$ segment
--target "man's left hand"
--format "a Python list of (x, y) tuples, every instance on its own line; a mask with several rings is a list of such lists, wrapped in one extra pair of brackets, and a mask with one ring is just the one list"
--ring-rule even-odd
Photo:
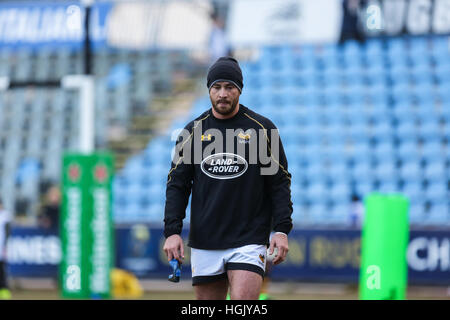
[(278, 264), (284, 261), (289, 250), (288, 247), (288, 239), (287, 235), (280, 233), (275, 233), (272, 237), (270, 242), (269, 251), (269, 255), (273, 254), (275, 247), (277, 250), (277, 252), (273, 261), (273, 264), (277, 265)]

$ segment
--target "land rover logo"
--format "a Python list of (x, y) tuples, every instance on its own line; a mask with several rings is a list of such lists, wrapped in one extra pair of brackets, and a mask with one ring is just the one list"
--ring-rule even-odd
[(212, 178), (219, 179), (230, 179), (238, 177), (245, 173), (248, 167), (247, 161), (242, 157), (238, 155), (230, 153), (218, 153), (207, 157), (202, 161), (201, 166), (201, 170), (208, 176)]

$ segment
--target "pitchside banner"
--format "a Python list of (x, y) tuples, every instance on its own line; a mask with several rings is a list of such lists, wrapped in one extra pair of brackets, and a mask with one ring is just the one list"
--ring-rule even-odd
[[(84, 22), (85, 11), (79, 2), (72, 1), (58, 2), (47, 1), (21, 2), (12, 1), (0, 3), (0, 46), (13, 47), (27, 46), (33, 48), (44, 47), (70, 47), (79, 48), (83, 44), (84, 38)], [(104, 2), (99, 3), (95, 3), (93, 7), (90, 21), (91, 31), (90, 35), (94, 46), (106, 45), (106, 25), (107, 17), (112, 7), (112, 3)]]
[[(91, 44), (94, 49), (98, 48), (109, 47), (132, 49), (151, 49), (157, 47), (167, 49), (206, 48), (211, 30), (211, 20), (208, 13), (210, 8), (208, 0), (197, 0), (195, 4), (184, 1), (96, 1), (92, 4), (90, 19), (90, 34)], [(84, 42), (84, 30), (85, 8), (79, 1), (23, 1), (0, 2), (0, 46), (9, 48), (24, 47), (35, 49), (42, 48), (81, 48)]]
[(358, 18), (360, 27), (367, 36), (397, 36), (406, 35), (450, 34), (450, 0), (370, 0), (361, 3)]
[(230, 4), (227, 26), (227, 35), (229, 43), (233, 46), (239, 47), (269, 45), (308, 43), (336, 43), (339, 39), (342, 21), (342, 6), (341, 1), (333, 0), (285, 0), (281, 1), (267, 0), (233, 0)]
[[(308, 229), (304, 230), (294, 229), (289, 236), (289, 253), (286, 261), (274, 268), (272, 275), (273, 279), (300, 281), (324, 281), (350, 283), (358, 283), (360, 262), (361, 234), (360, 230), (346, 230), (326, 229), (320, 230)], [(158, 277), (166, 278), (171, 271), (162, 248), (164, 241), (161, 228), (153, 228), (140, 223), (132, 226), (115, 227), (115, 266), (132, 272), (140, 278)], [(13, 277), (55, 277), (61, 257), (61, 245), (56, 233), (46, 230), (28, 227), (13, 227), (8, 244), (9, 275)], [(407, 248), (408, 278), (409, 284), (427, 284), (450, 285), (450, 230), (412, 230)], [(185, 262), (182, 267), (182, 279), (191, 278), (189, 248), (185, 252)], [(183, 230), (182, 237), (186, 242), (188, 235), (188, 230)], [(74, 240), (78, 239), (73, 234)]]
[(111, 205), (112, 198), (111, 185), (113, 173), (113, 162), (111, 154), (99, 153), (88, 155), (72, 153), (66, 153), (63, 160), (63, 193), (60, 229), (62, 258), (59, 269), (60, 275), (60, 285), (63, 297), (69, 298), (110, 297), (111, 286), (110, 281), (110, 271), (113, 266), (114, 257), (113, 250), (113, 231)]
[[(289, 280), (358, 283), (359, 275), (361, 244), (361, 231), (345, 229), (325, 229), (321, 230), (309, 229), (293, 229), (289, 236), (289, 251), (286, 261), (274, 267), (272, 277), (281, 280)], [(143, 226), (116, 228), (117, 254), (116, 266), (122, 268), (130, 271), (142, 278), (149, 277), (167, 277), (170, 272), (170, 268), (162, 248), (164, 243), (163, 230), (159, 228), (149, 228), (145, 232)], [(408, 265), (408, 283), (413, 284), (450, 284), (450, 231), (439, 231), (411, 231), (406, 254)], [(182, 267), (182, 278), (189, 280), (191, 276), (190, 263), (190, 249), (185, 247), (185, 262)], [(186, 245), (188, 236), (188, 230), (184, 230), (182, 236)]]

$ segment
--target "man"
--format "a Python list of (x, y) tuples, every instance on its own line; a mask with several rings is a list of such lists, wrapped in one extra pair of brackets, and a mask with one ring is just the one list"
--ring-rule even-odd
[(11, 294), (8, 288), (6, 272), (6, 248), (7, 238), (9, 237), (10, 229), (11, 217), (8, 211), (4, 209), (0, 198), (0, 299), (11, 299)]
[(288, 234), (292, 228), (292, 204), (290, 194), (291, 175), (287, 170), (287, 160), (275, 125), (268, 119), (238, 103), (243, 86), (242, 72), (237, 61), (230, 57), (221, 57), (208, 70), (207, 83), (212, 107), (186, 126), (177, 139), (175, 156), (167, 180), (164, 233), (166, 240), (163, 248), (169, 260), (176, 259), (182, 262), (184, 257), (184, 245), (180, 235), (189, 198), (192, 190), (190, 231), (188, 244), (191, 248), (191, 259), (193, 286), (197, 299), (225, 299), (229, 288), (231, 299), (258, 299), (265, 269), (270, 231), (276, 231), (270, 241), (268, 254), (274, 256), (274, 264), (282, 263), (288, 251)]
[(340, 37), (339, 42), (341, 44), (345, 43), (345, 41), (354, 39), (362, 43), (365, 39), (364, 33), (361, 29), (359, 25), (359, 12), (362, 8), (366, 8), (367, 0), (342, 0), (342, 7), (343, 17), (342, 21)]
[(61, 197), (59, 188), (56, 186), (51, 186), (46, 194), (45, 202), (38, 217), (38, 225), (44, 228), (47, 228), (59, 231), (60, 202), (60, 197)]

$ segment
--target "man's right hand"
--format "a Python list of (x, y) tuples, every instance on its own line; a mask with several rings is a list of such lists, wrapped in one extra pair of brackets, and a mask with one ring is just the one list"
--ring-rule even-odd
[(181, 264), (184, 257), (184, 246), (182, 238), (177, 234), (175, 234), (170, 236), (166, 239), (164, 244), (163, 249), (169, 261), (173, 259), (177, 259)]

